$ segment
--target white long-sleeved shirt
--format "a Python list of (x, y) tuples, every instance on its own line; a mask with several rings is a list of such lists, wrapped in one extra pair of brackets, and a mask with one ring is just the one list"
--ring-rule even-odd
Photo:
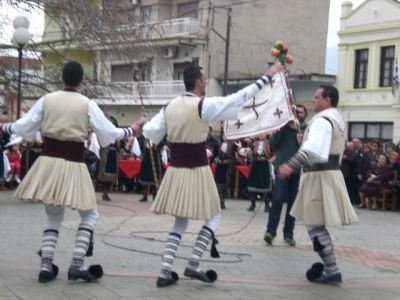
[(330, 122), (324, 118), (318, 118), (310, 124), (307, 140), (303, 142), (303, 143), (299, 149), (307, 153), (308, 153), (312, 164), (317, 163), (325, 163), (328, 161), (332, 138), (332, 126)]
[[(263, 86), (269, 82), (268, 77), (264, 75), (254, 83), (245, 87), (237, 92), (227, 96), (219, 97), (206, 97), (203, 101), (201, 115), (201, 119), (208, 122), (215, 121), (219, 121), (236, 119), (238, 113), (240, 109), (244, 104), (247, 98), (256, 96), (255, 95), (260, 91)], [(152, 118), (151, 121), (147, 122), (143, 128), (143, 135), (157, 145), (167, 133), (167, 128), (164, 111), (163, 107), (157, 115)], [(188, 92), (183, 95), (192, 96), (196, 96), (193, 94)]]
[[(115, 127), (105, 116), (104, 114), (94, 101), (89, 101), (88, 108), (88, 114), (90, 127), (93, 129), (101, 146), (105, 147), (114, 142), (125, 138), (128, 136), (133, 135), (133, 130), (129, 130)], [(36, 134), (40, 129), (43, 118), (43, 107), (44, 97), (41, 97), (26, 114), (15, 122), (3, 124), (2, 130), (6, 129), (12, 133), (19, 135), (30, 141), (34, 140)]]

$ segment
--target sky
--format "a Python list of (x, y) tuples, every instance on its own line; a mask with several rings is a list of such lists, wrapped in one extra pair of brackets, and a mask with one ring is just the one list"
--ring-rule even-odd
[[(337, 49), (338, 39), (337, 32), (340, 27), (341, 3), (345, 0), (330, 0), (329, 22), (328, 27), (327, 46), (326, 65), (325, 72), (329, 74), (336, 74), (337, 64)], [(7, 23), (12, 24), (12, 20), (18, 15), (23, 15), (29, 18), (31, 22), (29, 30), (32, 35), (34, 40), (38, 40), (42, 33), (44, 24), (43, 23), (43, 17), (39, 14), (37, 12), (31, 13), (24, 11), (16, 11), (13, 9), (4, 5), (5, 0), (0, 0), (3, 5), (0, 5), (1, 10), (0, 15), (0, 23), (7, 24)], [(9, 44), (14, 30), (11, 24), (9, 30), (4, 30), (0, 36), (0, 42)], [(351, 0), (353, 3), (353, 9), (357, 7), (366, 0)]]
[[(340, 29), (340, 25), (341, 5), (344, 0), (330, 0), (329, 22), (328, 27), (327, 45), (327, 49), (325, 65), (325, 73), (332, 74), (336, 74), (337, 68), (337, 64), (338, 50), (337, 46), (339, 39), (337, 33)], [(351, 0), (353, 4), (353, 10), (366, 0)]]

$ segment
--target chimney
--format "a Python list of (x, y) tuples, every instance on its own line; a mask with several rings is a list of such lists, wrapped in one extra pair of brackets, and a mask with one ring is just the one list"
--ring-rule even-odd
[(340, 30), (344, 30), (346, 26), (346, 20), (345, 18), (352, 12), (353, 8), (353, 3), (350, 1), (343, 1), (341, 5), (341, 9), (340, 24)]
[(353, 3), (350, 1), (343, 1), (341, 5), (341, 18), (343, 18), (350, 14), (352, 12), (353, 8)]

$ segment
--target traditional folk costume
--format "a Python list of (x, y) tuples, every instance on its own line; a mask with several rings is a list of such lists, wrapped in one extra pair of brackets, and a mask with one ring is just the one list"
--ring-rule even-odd
[(85, 163), (89, 171), (90, 177), (91, 175), (92, 180), (96, 179), (98, 170), (98, 164), (100, 157), (100, 148), (101, 150), (100, 144), (99, 144), (95, 133), (94, 132), (90, 132), (86, 139), (84, 143), (85, 147), (84, 158), (85, 156)]
[[(249, 206), (248, 211), (254, 211), (256, 204), (257, 196), (261, 194), (263, 195), (263, 199), (266, 199), (266, 194), (271, 191), (272, 184), (271, 179), (271, 173), (270, 164), (267, 157), (264, 152), (264, 141), (259, 141), (254, 144), (254, 150), (253, 158), (250, 165), (247, 186), (248, 191), (251, 203), (250, 208)], [(267, 210), (267, 201), (265, 204)]]
[(7, 182), (11, 181), (14, 177), (14, 180), (18, 183), (20, 183), (21, 171), (21, 160), (22, 156), (19, 150), (12, 149), (11, 145), (10, 148), (5, 151), (5, 153), (7, 157), (10, 164), (10, 170), (9, 174), (6, 179)]
[(132, 128), (118, 129), (107, 120), (98, 105), (73, 89), (67, 89), (48, 94), (39, 99), (33, 107), (20, 119), (13, 123), (4, 123), (0, 129), (8, 133), (15, 133), (22, 136), (28, 140), (32, 140), (39, 129), (43, 131), (44, 140), (42, 154), (35, 162), (15, 192), (15, 196), (20, 199), (44, 203), (47, 216), (47, 224), (43, 233), (41, 252), (41, 270), (39, 274), (39, 282), (46, 282), (56, 278), (58, 271), (58, 267), (52, 263), (61, 223), (63, 220), (65, 207), (77, 209), (81, 217), (81, 222), (77, 231), (75, 246), (71, 263), (68, 274), (68, 280), (83, 279), (87, 281), (95, 281), (102, 276), (102, 269), (100, 265), (90, 266), (88, 270), (84, 266), (85, 255), (90, 255), (93, 234), (98, 216), (95, 194), (87, 167), (83, 162), (84, 154), (84, 143), (89, 127), (93, 128), (101, 145), (106, 146), (118, 139), (123, 139), (134, 133)]
[(343, 225), (357, 223), (358, 219), (349, 199), (343, 176), (339, 168), (340, 156), (343, 152), (345, 143), (345, 122), (336, 108), (330, 108), (320, 112), (313, 117), (304, 135), (303, 143), (300, 149), (288, 162), (289, 167), (294, 170), (300, 165), (304, 165), (297, 197), (291, 211), (293, 216), (304, 221), (310, 237), (313, 242), (314, 249), (322, 259), (323, 263), (315, 263), (307, 273), (307, 278), (311, 281), (322, 283), (330, 283), (341, 282), (342, 278), (337, 266), (331, 238), (325, 226), (330, 225)]
[(219, 195), (221, 209), (225, 209), (225, 197), (224, 193), (229, 194), (230, 186), (230, 182), (232, 170), (232, 159), (228, 156), (227, 151), (227, 142), (222, 143), (219, 155), (214, 160), (215, 166), (215, 170), (214, 177), (217, 188)]
[(114, 143), (100, 150), (100, 157), (98, 174), (97, 179), (101, 182), (102, 186), (102, 193), (103, 191), (102, 199), (106, 201), (112, 201), (107, 192), (112, 190), (113, 184), (117, 182), (118, 174), (118, 147), (116, 143)]
[(216, 281), (217, 275), (212, 269), (204, 273), (199, 266), (200, 260), (211, 239), (213, 239), (215, 230), (221, 218), (218, 193), (212, 173), (208, 163), (206, 152), (206, 143), (208, 128), (208, 122), (235, 119), (240, 108), (246, 100), (246, 96), (253, 97), (269, 80), (265, 75), (254, 84), (250, 85), (234, 94), (225, 97), (201, 98), (189, 92), (172, 100), (165, 109), (161, 110), (154, 118), (143, 127), (143, 135), (157, 144), (167, 134), (171, 152), (171, 160), (151, 209), (157, 214), (170, 214), (176, 217), (174, 226), (167, 240), (162, 260), (162, 267), (156, 286), (164, 287), (174, 283), (179, 279), (178, 274), (172, 271), (172, 264), (183, 234), (188, 226), (188, 219), (201, 220), (206, 220), (196, 239), (192, 254), (183, 275), (208, 282)]
[[(158, 149), (160, 148), (149, 144), (151, 143), (144, 140), (143, 146), (143, 152), (142, 150), (143, 155), (141, 163), (139, 176), (138, 181), (142, 186), (143, 191), (142, 189), (143, 197), (138, 201), (142, 202), (146, 202), (148, 200), (147, 197), (150, 192), (153, 196), (153, 202), (155, 198), (157, 192), (156, 179), (159, 185), (161, 178), (160, 158)], [(153, 167), (153, 161), (155, 169), (156, 177), (155, 181)], [(151, 153), (154, 156), (151, 159)]]

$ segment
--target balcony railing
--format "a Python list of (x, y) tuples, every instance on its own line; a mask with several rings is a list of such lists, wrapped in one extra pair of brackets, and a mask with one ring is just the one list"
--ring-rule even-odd
[(205, 29), (202, 29), (198, 20), (193, 18), (181, 18), (177, 19), (166, 20), (159, 22), (155, 22), (141, 23), (133, 25), (123, 25), (116, 27), (117, 31), (124, 34), (128, 34), (131, 33), (139, 38), (146, 39), (156, 39), (173, 37), (180, 36), (195, 36), (197, 37), (204, 36), (206, 33)]
[[(176, 37), (181, 37), (204, 38), (206, 34), (205, 28), (201, 27), (199, 20), (192, 18), (180, 18), (178, 19), (174, 19), (157, 22), (140, 23), (132, 25), (122, 25), (114, 27), (112, 30), (107, 30), (107, 32), (99, 31), (98, 34), (99, 40), (110, 42), (117, 40), (124, 40), (128, 41), (137, 40), (151, 40)], [(63, 33), (60, 31), (46, 31), (43, 36), (43, 41), (64, 39), (69, 37), (68, 33)]]
[[(83, 92), (91, 99), (96, 101), (99, 105), (140, 105), (140, 97), (137, 90), (135, 82), (130, 83), (122, 82), (115, 82), (107, 85), (97, 85), (87, 84), (85, 87)], [(164, 105), (168, 103), (168, 101), (181, 94), (185, 91), (183, 81), (157, 81), (153, 82), (141, 82), (141, 91), (146, 105)]]

